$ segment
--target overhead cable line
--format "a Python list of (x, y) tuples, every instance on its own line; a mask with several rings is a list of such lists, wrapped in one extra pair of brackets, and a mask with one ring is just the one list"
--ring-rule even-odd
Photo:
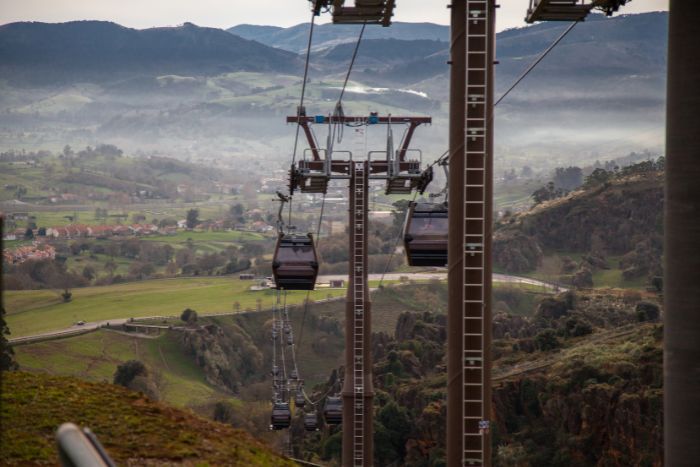
[[(303, 79), (299, 106), (297, 110), (297, 116), (301, 111), (304, 104), (305, 92), (308, 76), (308, 72), (310, 60), (311, 49), (314, 27), (315, 21), (315, 17), (312, 11), (307, 47)], [(292, 166), (294, 166), (296, 158), (300, 127), (297, 125), (293, 150)], [(292, 194), (290, 191), (289, 201), (288, 224), (291, 225), (292, 203)]]
[(540, 55), (521, 75), (508, 89), (506, 92), (502, 94), (500, 98), (494, 103), (494, 107), (498, 105), (531, 71), (538, 65), (551, 51), (576, 25), (580, 21), (576, 21), (571, 23), (567, 29), (544, 51)]
[(337, 102), (336, 107), (341, 105), (345, 90), (358, 53), (359, 48), (362, 40), (366, 25), (364, 22), (359, 34), (351, 59), (339, 97)]
[[(342, 100), (356, 59), (366, 26), (364, 22), (360, 31), (342, 87), (335, 108), (334, 113), (338, 114), (342, 114)], [(318, 249), (325, 205), (326, 193), (323, 193), (320, 213), (317, 225), (316, 238), (316, 248)], [(304, 305), (304, 309), (302, 319), (298, 344), (301, 345), (303, 335), (304, 325), (309, 305), (310, 291), (308, 291)], [(327, 157), (330, 157), (332, 153), (332, 145), (334, 144), (337, 126), (341, 125), (341, 131), (338, 132), (338, 143), (342, 138), (342, 124), (336, 124), (332, 128), (332, 132), (330, 140), (331, 147), (326, 150)], [(297, 133), (298, 135), (298, 126)]]
[[(566, 36), (580, 21), (575, 21), (568, 26), (547, 49), (544, 50), (533, 63), (531, 63), (528, 67), (515, 81), (494, 103), (493, 107), (495, 107), (534, 69)], [(449, 149), (441, 156), (428, 166), (429, 167), (439, 164), (448, 162), (450, 157), (448, 153)], [(489, 120), (493, 119), (493, 111), (489, 118)]]
[[(356, 42), (348, 69), (334, 110), (334, 115), (339, 116), (343, 116), (342, 100), (356, 59), (366, 26), (366, 22), (363, 24)], [(336, 129), (339, 128), (337, 138), (338, 143), (342, 142), (343, 130), (343, 123), (336, 123), (333, 127), (330, 144), (332, 148), (328, 148), (327, 154), (330, 154), (336, 137)]]
[[(307, 313), (308, 309), (309, 300), (311, 291), (309, 290), (307, 293), (306, 299), (304, 305), (304, 309), (303, 313), (300, 327), (300, 331), (298, 341), (298, 345), (301, 346), (304, 330), (304, 326)], [(322, 198), (321, 207), (316, 233), (316, 246), (317, 251), (320, 243), (320, 234), (322, 226), (322, 220), (325, 206), (326, 194), (324, 193)]]
[[(385, 276), (389, 268), (394, 255), (402, 236), (403, 230), (403, 225), (405, 225), (408, 216), (410, 211), (410, 204), (406, 209), (404, 220), (401, 227), (400, 227), (394, 244), (392, 250), (388, 259), (381, 277), (379, 283), (378, 287), (381, 287)], [(417, 190), (414, 194), (412, 202), (415, 202), (418, 193)]]
[[(343, 116), (342, 101), (360, 46), (366, 25), (364, 22), (355, 45), (351, 59), (333, 114)], [(301, 345), (305, 321), (309, 305), (310, 291), (308, 291), (306, 297), (299, 336), (298, 340), (292, 345), (291, 352), (292, 363), (298, 380), (302, 380), (301, 375), (298, 369), (294, 347)], [(314, 16), (312, 17), (307, 47), (306, 60), (300, 102), (297, 113), (298, 115), (303, 107), (309, 65), (314, 24)], [(330, 146), (326, 152), (326, 157), (331, 158), (333, 144), (338, 133), (338, 143), (342, 141), (342, 124), (338, 124), (332, 126), (329, 142)], [(323, 193), (321, 208), (316, 231), (317, 247), (321, 231), (325, 205), (326, 193)], [(284, 303), (283, 307), (285, 320), (283, 322), (288, 323), (291, 332), (291, 322), (289, 318), (286, 304), (287, 292), (284, 289)], [(292, 168), (295, 164), (299, 133), (299, 124), (296, 130), (292, 162)], [(291, 194), (285, 202), (289, 202), (288, 225), (291, 225), (292, 205), (292, 198)], [(305, 392), (302, 385), (301, 390), (305, 398), (314, 406), (321, 400), (311, 401)], [(283, 342), (281, 342), (282, 359), (283, 367), (286, 367)], [(284, 333), (280, 333), (281, 341)], [(322, 398), (326, 396), (328, 392), (320, 397)], [(284, 368), (285, 376), (286, 380), (286, 368)]]

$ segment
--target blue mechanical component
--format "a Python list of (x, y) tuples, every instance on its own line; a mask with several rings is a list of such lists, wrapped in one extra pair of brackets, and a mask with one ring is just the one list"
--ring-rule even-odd
[(370, 115), (368, 119), (368, 123), (371, 124), (377, 124), (379, 120), (378, 116), (376, 115)]
[(318, 124), (321, 124), (325, 122), (325, 116), (321, 115), (316, 115), (314, 118), (314, 122)]

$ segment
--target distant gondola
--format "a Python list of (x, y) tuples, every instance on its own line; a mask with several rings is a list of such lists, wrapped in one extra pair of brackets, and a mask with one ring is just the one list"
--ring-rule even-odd
[(327, 397), (323, 412), (325, 421), (327, 424), (334, 425), (342, 423), (342, 397)]
[(404, 243), (408, 264), (412, 266), (439, 266), (443, 267), (447, 265), (448, 217), (447, 204), (419, 203), (411, 202), (409, 208), (406, 224), (404, 228)]
[(277, 430), (285, 429), (289, 427), (291, 422), (291, 411), (288, 403), (279, 401), (274, 403), (271, 416), (271, 423), (272, 429)]
[(318, 259), (313, 240), (312, 234), (303, 235), (297, 234), (284, 234), (280, 233), (275, 250), (272, 267), (276, 288), (288, 290), (313, 290), (315, 285), (319, 267)]
[(304, 427), (306, 431), (318, 431), (318, 427), (317, 412), (313, 411), (304, 414)]
[(295, 398), (295, 407), (298, 408), (303, 408), (305, 405), (306, 401), (303, 393), (300, 389), (300, 391), (297, 391)]

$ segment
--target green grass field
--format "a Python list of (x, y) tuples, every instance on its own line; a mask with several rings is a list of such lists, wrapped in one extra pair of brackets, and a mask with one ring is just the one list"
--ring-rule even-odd
[[(248, 290), (254, 282), (238, 280), (235, 276), (222, 277), (198, 277), (152, 280), (98, 287), (72, 289), (73, 301), (64, 304), (56, 290), (6, 291), (3, 296), (7, 314), (7, 320), (14, 337), (29, 335), (69, 327), (77, 321), (99, 321), (119, 318), (178, 315), (188, 306), (201, 313), (218, 313), (234, 311), (234, 303), (239, 302), (240, 310), (255, 309), (259, 298), (264, 309), (270, 307), (275, 297), (274, 290), (254, 291)], [(345, 295), (345, 289), (318, 289), (310, 293), (310, 299), (315, 300)], [(302, 303), (306, 296), (304, 291), (288, 292), (288, 303)]]
[(192, 359), (187, 357), (175, 339), (175, 335), (165, 334), (153, 339), (133, 337), (117, 332), (101, 330), (86, 335), (16, 347), (15, 352), (22, 370), (41, 371), (54, 375), (78, 377), (87, 381), (100, 382), (112, 382), (117, 365), (133, 359), (141, 361), (156, 375), (162, 400), (181, 407), (197, 405), (210, 401), (230, 397), (206, 382), (202, 370), (197, 367)]

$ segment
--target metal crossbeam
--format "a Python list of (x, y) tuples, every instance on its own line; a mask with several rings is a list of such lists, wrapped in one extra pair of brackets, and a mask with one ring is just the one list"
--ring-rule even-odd
[(628, 0), (530, 0), (530, 5), (527, 11), (526, 22), (531, 23), (538, 21), (583, 21), (593, 8), (601, 10), (608, 16), (617, 11), (622, 5), (626, 4)]

